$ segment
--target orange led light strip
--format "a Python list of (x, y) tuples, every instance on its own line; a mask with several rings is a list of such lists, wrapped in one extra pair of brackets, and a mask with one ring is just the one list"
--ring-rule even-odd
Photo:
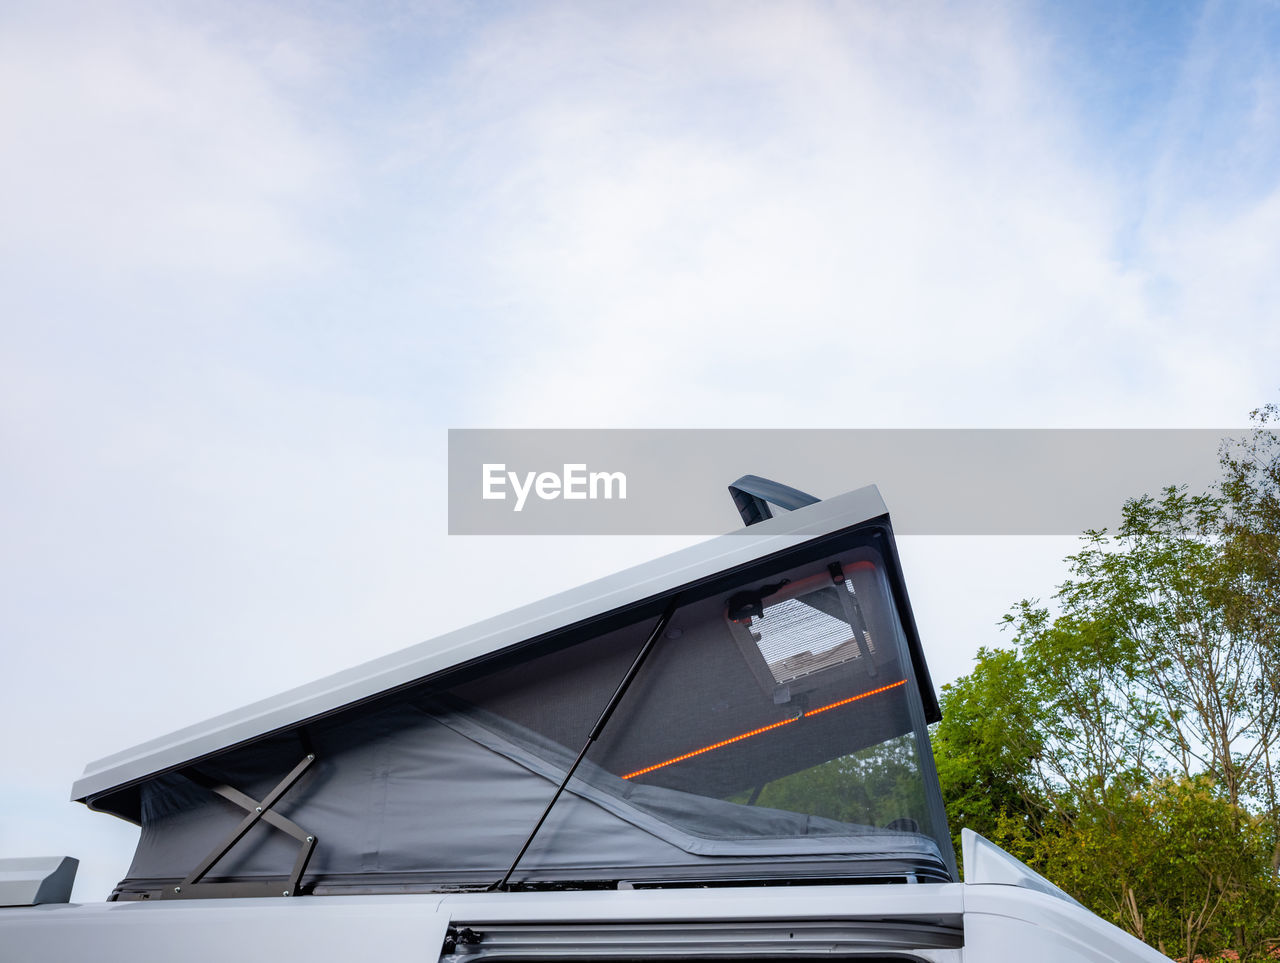
[(623, 779), (631, 779), (686, 760), (711, 751), (725, 747), (763, 733), (791, 724), (799, 720), (894, 689), (905, 684), (907, 680), (903, 679), (888, 685), (814, 709), (806, 711), (800, 715), (745, 732), (622, 776)]

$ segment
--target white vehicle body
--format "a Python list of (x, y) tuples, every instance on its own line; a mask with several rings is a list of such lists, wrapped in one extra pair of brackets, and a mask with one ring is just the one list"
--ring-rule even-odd
[(1166, 958), (1095, 915), (984, 839), (964, 833), (966, 881), (959, 883), (925, 727), (938, 713), (901, 578), (887, 512), (873, 487), (798, 510), (157, 740), (90, 765), (72, 790), (75, 799), (143, 826), (134, 866), (107, 903), (61, 903), (41, 879), (15, 879), (7, 892), (24, 905), (0, 908), (0, 959), (27, 961), (378, 959), (441, 961), (850, 958), (934, 961), (1158, 961)]
[(485, 924), (527, 928), (528, 942), (510, 941), (503, 959), (536, 960), (596, 959), (738, 959), (838, 957), (930, 961), (1032, 961), (1036, 963), (1162, 961), (1167, 958), (1084, 909), (1043, 893), (1004, 884), (963, 883), (908, 886), (886, 885), (561, 893), (509, 893), (449, 895), (318, 896), (268, 902), (253, 899), (200, 902), (69, 904), (4, 909), (0, 915), (0, 958), (33, 962), (148, 960), (223, 963), (228, 960), (438, 960), (450, 925), (484, 932)]

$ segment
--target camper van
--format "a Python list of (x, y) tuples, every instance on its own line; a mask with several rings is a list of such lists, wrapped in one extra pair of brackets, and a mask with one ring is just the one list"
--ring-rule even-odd
[[(68, 903), (73, 859), (0, 859), (0, 959), (18, 961), (406, 960), (439, 963), (847, 958), (862, 961), (1158, 961), (1166, 958), (1095, 915), (992, 844), (966, 831), (961, 882), (926, 728), (940, 716), (884, 503), (874, 486), (823, 501), (749, 475), (731, 489), (747, 527), (89, 764), (71, 791), (75, 801), (140, 827), (132, 865), (103, 904)], [(513, 573), (496, 564), (490, 572), (496, 600)]]

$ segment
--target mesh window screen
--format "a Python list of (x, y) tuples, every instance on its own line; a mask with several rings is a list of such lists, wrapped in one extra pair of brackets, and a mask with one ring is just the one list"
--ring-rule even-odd
[[(575, 779), (660, 823), (698, 838), (758, 844), (762, 852), (787, 852), (773, 844), (792, 839), (795, 851), (804, 851), (803, 840), (845, 840), (843, 851), (857, 850), (857, 840), (896, 834), (932, 834), (909, 702), (914, 685), (905, 644), (877, 554), (866, 547), (681, 606)], [(576, 751), (642, 642), (649, 623), (613, 632), (455, 689), (455, 693), (484, 713), (502, 718), (507, 737), (521, 729), (562, 746), (568, 758)]]
[(785, 599), (773, 605), (766, 605), (754, 628), (754, 640), (776, 683), (787, 683), (834, 666), (874, 654), (875, 641), (855, 613), (860, 609), (853, 583), (847, 579), (841, 586), (819, 589), (802, 597)]
[[(879, 569), (866, 558), (853, 558), (787, 572), (729, 595), (705, 599), (683, 608), (590, 758), (603, 769), (634, 784), (657, 786), (708, 797), (761, 804), (767, 784), (869, 749), (913, 731), (908, 706), (908, 675), (896, 623)], [(790, 810), (818, 816), (816, 806), (802, 805), (792, 792)], [(867, 826), (822, 827), (822, 831), (865, 831)], [(848, 766), (842, 783), (859, 778)], [(834, 769), (810, 778), (830, 781)], [(923, 811), (896, 814), (920, 820)]]

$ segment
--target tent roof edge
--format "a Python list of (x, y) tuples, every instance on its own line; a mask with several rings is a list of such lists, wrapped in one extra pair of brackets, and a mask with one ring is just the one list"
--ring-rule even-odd
[(88, 764), (72, 789), (72, 799), (82, 802), (158, 773), (284, 728), (295, 725), (543, 635), (674, 590), (707, 577), (887, 515), (887, 510), (876, 486), (867, 486), (649, 561), (331, 675), (174, 732)]

